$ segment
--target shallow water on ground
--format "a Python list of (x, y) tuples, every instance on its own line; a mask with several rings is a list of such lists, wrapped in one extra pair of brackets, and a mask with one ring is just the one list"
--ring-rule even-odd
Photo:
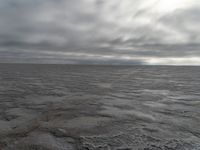
[(42, 65), (0, 64), (0, 149), (7, 150), (77, 150), (200, 150), (200, 67), (176, 67), (144, 66), (84, 66), (62, 65)]

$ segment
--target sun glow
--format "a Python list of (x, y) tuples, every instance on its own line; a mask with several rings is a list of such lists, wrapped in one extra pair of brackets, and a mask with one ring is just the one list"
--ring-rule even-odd
[(187, 0), (158, 0), (156, 6), (157, 10), (158, 10), (162, 12), (171, 12), (177, 9), (183, 8), (186, 4)]

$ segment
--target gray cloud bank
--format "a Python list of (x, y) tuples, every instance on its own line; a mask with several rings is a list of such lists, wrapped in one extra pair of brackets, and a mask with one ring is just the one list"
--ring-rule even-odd
[(79, 63), (100, 64), (155, 64), (194, 65), (200, 65), (200, 4), (199, 0), (122, 0), (38, 0), (0, 0), (0, 62), (21, 62), (44, 63), (69, 63), (75, 64)]

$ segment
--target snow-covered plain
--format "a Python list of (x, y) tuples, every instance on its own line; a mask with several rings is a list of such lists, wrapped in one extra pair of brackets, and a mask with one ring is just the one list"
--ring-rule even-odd
[(0, 64), (0, 149), (3, 150), (103, 150), (200, 150), (200, 67), (177, 67), (145, 66), (94, 66), (62, 65), (42, 65)]

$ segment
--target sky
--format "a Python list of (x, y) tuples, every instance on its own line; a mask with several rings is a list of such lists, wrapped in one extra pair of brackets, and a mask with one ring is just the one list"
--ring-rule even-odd
[(13, 63), (51, 63), (74, 64), (126, 64), (163, 65), (200, 65), (200, 0), (0, 0), (0, 62)]

